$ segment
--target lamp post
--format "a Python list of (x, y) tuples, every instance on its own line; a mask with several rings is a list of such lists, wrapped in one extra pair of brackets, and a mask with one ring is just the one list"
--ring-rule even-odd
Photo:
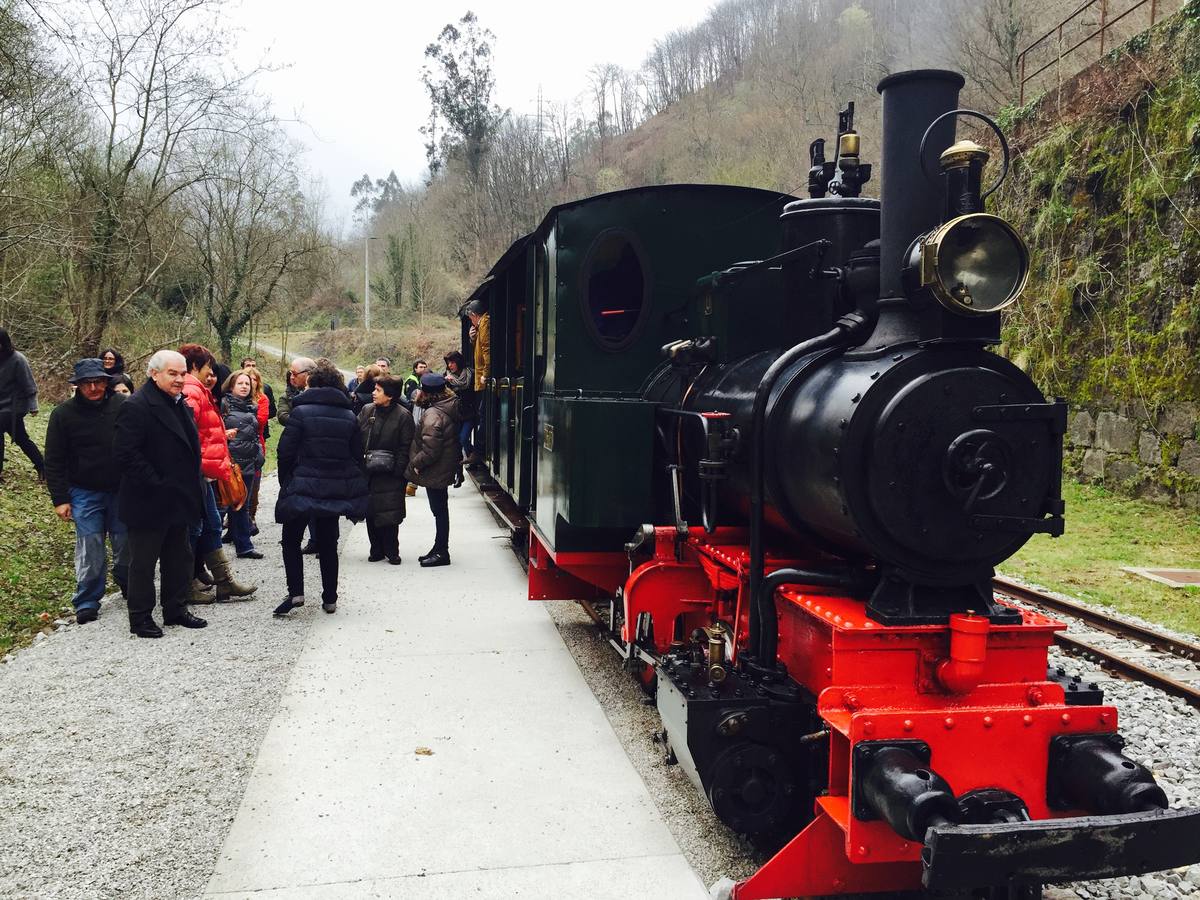
[(379, 239), (372, 236), (364, 236), (364, 243), (364, 327), (365, 331), (369, 332), (371, 328), (370, 303), (369, 264), (369, 245), (370, 241)]

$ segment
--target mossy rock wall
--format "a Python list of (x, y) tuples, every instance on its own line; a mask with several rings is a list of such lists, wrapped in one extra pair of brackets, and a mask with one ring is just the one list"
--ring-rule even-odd
[(1002, 116), (1015, 150), (1012, 171), (993, 210), (1013, 222), (1031, 243), (1033, 272), (1022, 301), (1005, 320), (1003, 352), (1032, 374), (1048, 394), (1066, 397), (1074, 409), (1067, 463), (1078, 477), (1165, 502), (1194, 504), (1200, 497), (1200, 473), (1195, 402), (1200, 395), (1200, 78), (1200, 0), (1192, 0), (1180, 13), (1110, 54), (1057, 90)]

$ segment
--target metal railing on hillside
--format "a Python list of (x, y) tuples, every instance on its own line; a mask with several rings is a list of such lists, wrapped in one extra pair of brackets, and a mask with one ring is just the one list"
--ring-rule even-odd
[[(1142, 7), (1149, 6), (1149, 22), (1144, 28), (1152, 27), (1165, 6), (1178, 7), (1179, 3), (1171, 3), (1167, 0), (1132, 0), (1124, 10), (1114, 14), (1114, 9), (1124, 5), (1117, 0), (1087, 0), (1082, 5), (1019, 53), (1018, 58), (1020, 89), (1020, 105), (1024, 105), (1027, 84), (1052, 67), (1060, 64), (1065, 57), (1098, 38), (1099, 48), (1098, 58), (1102, 58), (1108, 46), (1115, 45), (1117, 41), (1111, 40), (1113, 28)], [(1047, 43), (1052, 38), (1056, 38), (1057, 53), (1034, 71), (1027, 73), (1030, 54)], [(1089, 11), (1098, 14), (1098, 21), (1084, 22), (1084, 17)], [(1080, 31), (1086, 31), (1089, 26), (1098, 26), (1084, 37), (1074, 40)], [(1123, 35), (1124, 40), (1145, 29), (1139, 29), (1132, 34)], [(1064, 43), (1074, 41), (1068, 48)]]

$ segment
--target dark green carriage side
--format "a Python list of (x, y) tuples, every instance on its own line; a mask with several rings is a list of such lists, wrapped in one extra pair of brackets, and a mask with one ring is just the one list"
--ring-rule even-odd
[[(553, 208), (536, 230), (513, 244), (474, 295), (487, 301), (492, 317), (493, 378), (489, 401), (489, 463), (494, 477), (528, 511), (552, 550), (619, 549), (634, 528), (654, 517), (651, 487), (655, 419), (653, 405), (641, 400), (642, 385), (661, 362), (664, 343), (730, 326), (721, 317), (704, 315), (704, 298), (697, 281), (738, 261), (762, 259), (779, 253), (782, 231), (778, 215), (791, 197), (758, 189), (715, 185), (665, 185), (605, 194)], [(779, 311), (780, 295), (772, 291), (737, 314), (741, 325), (763, 334)]]

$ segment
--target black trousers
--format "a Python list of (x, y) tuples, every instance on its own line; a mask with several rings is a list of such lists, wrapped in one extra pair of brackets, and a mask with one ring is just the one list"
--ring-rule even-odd
[(435, 519), (435, 540), (432, 548), (434, 552), (448, 553), (449, 526), (448, 503), (448, 489), (444, 487), (440, 488), (432, 488), (426, 487), (426, 492), (430, 509)]
[(366, 520), (371, 556), (383, 556), (389, 559), (399, 556), (398, 543), (398, 524), (376, 524), (372, 518)]
[(296, 518), (283, 524), (281, 546), (289, 597), (304, 596), (303, 556), (301, 550), (301, 539), (306, 528), (310, 528), (312, 538), (317, 545), (322, 587), (322, 602), (327, 603), (337, 603), (338, 565), (338, 544), (339, 522), (337, 517)]
[(183, 611), (189, 595), (193, 566), (193, 559), (188, 526), (181, 524), (153, 530), (129, 530), (128, 535), (129, 570), (127, 592), (128, 611), (131, 624), (151, 618), (155, 603), (154, 576), (156, 565), (161, 565), (160, 595), (163, 615), (170, 618)]
[(11, 412), (0, 413), (0, 471), (4, 470), (5, 448), (4, 434), (11, 435), (15, 444), (23, 451), (40, 475), (44, 472), (44, 460), (40, 450), (28, 434), (25, 427), (24, 416), (14, 417)]

